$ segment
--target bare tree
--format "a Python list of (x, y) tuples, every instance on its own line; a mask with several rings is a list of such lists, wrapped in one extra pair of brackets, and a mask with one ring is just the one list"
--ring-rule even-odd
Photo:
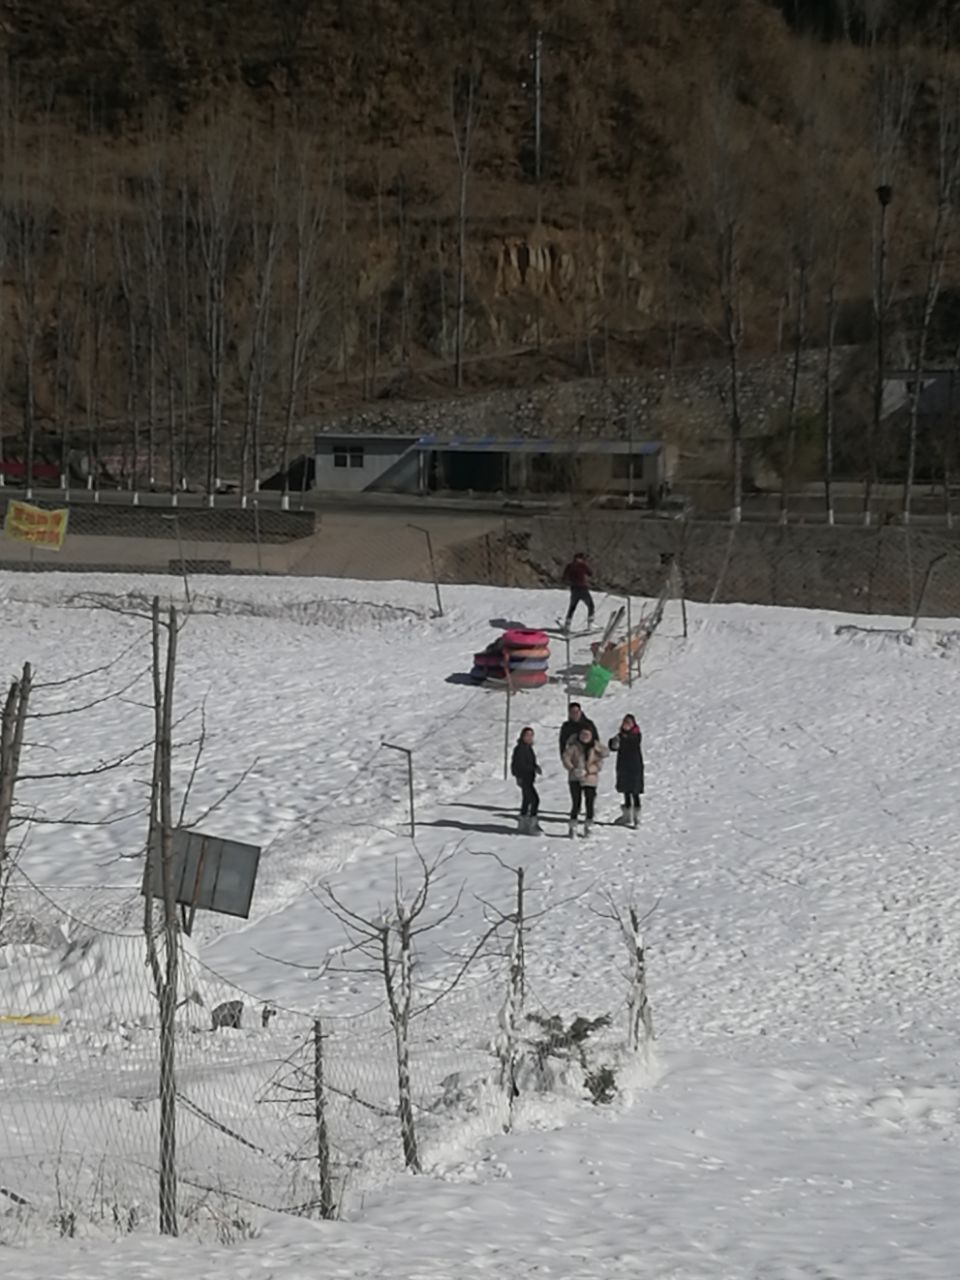
[(823, 375), (823, 464), (824, 500), (827, 523), (832, 526), (835, 522), (834, 493), (835, 420), (834, 367), (837, 322), (839, 314), (839, 278), (844, 239), (842, 224), (836, 224), (832, 230), (828, 262), (828, 278), (825, 303), (826, 307), (826, 336)]
[(596, 106), (592, 91), (593, 78), (602, 73), (596, 64), (588, 64), (582, 76), (576, 77), (568, 105), (569, 123), (566, 134), (577, 194), (576, 301), (576, 357), (590, 377), (595, 375), (593, 332), (595, 322), (593, 264), (587, 231), (587, 210), (591, 160), (596, 151)]
[(180, 393), (182, 430), (181, 435), (181, 452), (178, 461), (178, 476), (180, 483), (185, 485), (188, 468), (188, 444), (192, 411), (191, 398), (194, 388), (193, 363), (194, 291), (192, 281), (189, 180), (185, 172), (179, 175), (176, 256), (178, 277), (178, 310), (177, 323), (179, 334)]
[(803, 356), (807, 334), (807, 310), (810, 278), (814, 257), (814, 244), (813, 221), (805, 219), (795, 230), (790, 249), (790, 260), (793, 277), (792, 284), (794, 310), (793, 321), (793, 353), (787, 410), (785, 448), (781, 471), (780, 524), (786, 524), (788, 520), (790, 495), (794, 474), (796, 454), (797, 419), (799, 400), (799, 387)]
[(407, 224), (404, 175), (401, 171), (397, 176), (396, 184), (397, 188), (397, 251), (400, 280), (400, 318), (399, 355), (401, 366), (405, 368), (408, 363), (408, 349), (410, 337), (410, 253)]
[(420, 924), (427, 907), (434, 869), (421, 860), (422, 879), (409, 901), (405, 900), (401, 884), (397, 876), (393, 905), (378, 918), (366, 918), (348, 909), (328, 887), (327, 894), (334, 914), (352, 938), (355, 947), (383, 980), (394, 1041), (397, 1074), (398, 1114), (405, 1165), (411, 1172), (420, 1173), (421, 1165), (415, 1120), (410, 1065), (410, 1031), (414, 1008), (415, 939), (432, 924)]
[(439, 352), (442, 362), (447, 360), (449, 349), (449, 343), (447, 325), (447, 265), (442, 232), (439, 219), (436, 224), (435, 231), (437, 262), (439, 333)]
[[(176, 1015), (179, 979), (179, 923), (173, 885), (173, 811), (172, 768), (174, 697), (178, 624), (176, 610), (172, 605), (163, 619), (158, 598), (154, 598), (152, 608), (152, 674), (155, 741), (148, 840), (148, 891), (145, 896), (144, 927), (148, 959), (159, 1007), (160, 1037), (160, 1140), (159, 1209), (161, 1234), (178, 1235), (176, 1137)], [(163, 957), (162, 962), (154, 924), (153, 886), (161, 885)]]
[(652, 1043), (654, 1036), (653, 1020), (647, 993), (647, 975), (646, 952), (642, 929), (643, 924), (652, 912), (642, 919), (634, 902), (629, 902), (624, 909), (617, 905), (611, 894), (606, 894), (607, 909), (598, 913), (603, 918), (613, 921), (618, 928), (628, 956), (627, 985), (627, 1049), (635, 1054), (643, 1047)]
[(251, 318), (250, 346), (244, 370), (245, 392), (245, 411), (240, 463), (240, 492), (246, 499), (248, 465), (252, 462), (252, 486), (254, 494), (259, 491), (261, 479), (261, 426), (271, 353), (272, 317), (276, 269), (282, 241), (281, 202), (281, 151), (275, 147), (267, 181), (259, 180), (252, 187), (249, 254), (254, 274), (254, 294)]
[(33, 167), (25, 127), (21, 120), (13, 119), (8, 133), (7, 166), (15, 165), (10, 215), (10, 229), (18, 275), (17, 320), (24, 375), (23, 412), (23, 433), (26, 465), (25, 480), (27, 496), (31, 496), (35, 465), (37, 360), (41, 328), (40, 299), (44, 260), (53, 208), (46, 187), (48, 154), (43, 143), (38, 174)]
[(797, 95), (802, 104), (810, 150), (810, 163), (799, 176), (815, 254), (810, 275), (811, 286), (823, 303), (824, 353), (822, 384), (822, 459), (826, 523), (835, 524), (834, 497), (836, 340), (847, 254), (851, 240), (852, 216), (868, 176), (864, 170), (868, 150), (865, 121), (856, 126), (857, 114), (851, 102), (851, 91), (825, 82), (818, 50), (807, 64), (801, 67)]
[(954, 229), (954, 221), (960, 174), (960, 81), (947, 67), (944, 59), (939, 66), (935, 82), (936, 114), (936, 202), (932, 225), (925, 240), (926, 276), (918, 329), (914, 337), (913, 350), (907, 466), (904, 486), (902, 516), (904, 524), (910, 523), (916, 468), (919, 416), (930, 329), (941, 291), (948, 253)]
[[(15, 242), (15, 225), (10, 218), (10, 211), (14, 198), (10, 180), (17, 167), (14, 160), (12, 143), (14, 114), (11, 88), (6, 76), (0, 71), (0, 157), (0, 270), (0, 278), (5, 278), (11, 256), (11, 250)], [(0, 289), (0, 490), (5, 486), (5, 471), (2, 463), (4, 456), (5, 405), (7, 365), (6, 337), (8, 318), (6, 302)]]
[(889, 213), (904, 157), (904, 145), (912, 108), (915, 88), (911, 69), (897, 55), (878, 49), (875, 54), (873, 73), (873, 157), (876, 206), (872, 279), (876, 351), (872, 413), (867, 441), (867, 473), (864, 488), (863, 523), (870, 526), (872, 520), (872, 503), (879, 472), (878, 456), (883, 414), (887, 326), (895, 291), (890, 278), (888, 229)]
[(417, 850), (419, 882), (408, 894), (396, 872), (392, 904), (374, 916), (364, 916), (348, 908), (328, 885), (324, 889), (327, 905), (352, 941), (348, 953), (358, 958), (348, 972), (375, 975), (383, 982), (395, 1048), (398, 1096), (397, 1112), (405, 1164), (412, 1173), (422, 1171), (415, 1119), (410, 1061), (411, 1029), (414, 1021), (446, 999), (455, 988), (501, 926), (502, 917), (491, 925), (466, 955), (458, 958), (456, 968), (440, 987), (418, 999), (417, 950), (421, 937), (443, 927), (458, 912), (463, 891), (457, 892), (449, 909), (431, 917), (430, 900), (432, 888), (447, 859), (442, 857), (428, 864)]
[(525, 871), (522, 867), (510, 868), (516, 879), (516, 896), (514, 910), (508, 914), (497, 912), (494, 925), (496, 931), (503, 925), (509, 926), (507, 981), (507, 992), (500, 1018), (500, 1029), (497, 1041), (497, 1051), (500, 1064), (500, 1086), (506, 1098), (508, 1119), (504, 1127), (508, 1131), (512, 1126), (514, 1107), (519, 1091), (517, 1078), (520, 1052), (521, 1029), (524, 1015), (525, 989), (525, 938), (526, 922), (525, 899)]
[(732, 91), (725, 84), (717, 84), (706, 99), (704, 139), (707, 192), (711, 208), (712, 270), (720, 307), (720, 331), (727, 358), (727, 404), (731, 451), (732, 495), (731, 520), (738, 524), (742, 517), (744, 460), (740, 386), (740, 355), (744, 331), (743, 312), (741, 302), (742, 276), (742, 255), (745, 215), (745, 187), (740, 170), (740, 150)]
[(241, 148), (237, 133), (221, 119), (208, 133), (201, 155), (193, 211), (193, 222), (204, 270), (204, 340), (208, 402), (206, 481), (208, 501), (212, 504), (221, 480), (221, 454), (226, 382), (226, 359), (230, 320), (227, 285), (236, 235), (238, 215), (237, 187), (241, 164)]
[(465, 68), (457, 68), (451, 88), (451, 109), (452, 133), (458, 169), (457, 256), (457, 307), (455, 349), (455, 384), (459, 390), (463, 385), (463, 377), (466, 307), (466, 266), (469, 180), (473, 161), (473, 148), (479, 108), (480, 73), (476, 64), (472, 62)]
[(19, 772), (32, 683), (31, 666), (25, 663), (20, 676), (11, 682), (0, 716), (0, 924), (2, 919), (8, 881), (13, 862), (13, 853), (9, 841), (14, 812), (15, 790)]
[(292, 431), (302, 391), (303, 379), (316, 336), (324, 303), (326, 282), (320, 270), (320, 254), (323, 246), (329, 191), (317, 182), (322, 162), (311, 139), (302, 136), (292, 139), (289, 178), (293, 188), (286, 203), (293, 210), (291, 236), (293, 251), (293, 271), (290, 345), (288, 354), (281, 456), (281, 470), (283, 478), (283, 506), (289, 506), (289, 454)]
[(176, 394), (178, 359), (177, 341), (174, 326), (173, 290), (175, 285), (170, 254), (165, 127), (164, 116), (153, 114), (147, 122), (147, 144), (150, 160), (140, 204), (141, 256), (146, 304), (146, 322), (148, 337), (148, 452), (149, 485), (155, 487), (156, 454), (149, 441), (155, 435), (157, 419), (156, 387), (162, 375), (167, 423), (167, 463), (170, 489), (175, 503), (177, 484), (177, 435)]
[(100, 455), (100, 432), (102, 413), (101, 363), (105, 345), (104, 338), (109, 316), (107, 289), (103, 276), (100, 249), (101, 228), (99, 218), (99, 209), (102, 178), (96, 161), (92, 159), (89, 165), (84, 224), (82, 288), (83, 310), (83, 323), (86, 351), (84, 383), (84, 392), (88, 458), (87, 486), (99, 492), (101, 476)]
[(77, 356), (77, 339), (78, 317), (73, 270), (75, 255), (75, 219), (64, 217), (56, 242), (57, 258), (55, 277), (55, 349), (53, 379), (53, 419), (60, 436), (60, 480), (63, 490), (68, 490), (70, 483), (71, 408), (73, 404)]
[[(126, 317), (127, 357), (127, 379), (126, 414), (132, 437), (132, 460), (127, 486), (136, 494), (139, 488), (138, 479), (141, 461), (140, 444), (140, 400), (139, 321), (138, 310), (140, 299), (139, 277), (135, 278), (133, 254), (131, 249), (128, 213), (124, 207), (120, 185), (116, 182), (114, 192), (114, 246), (118, 280)], [(150, 469), (152, 471), (152, 448)]]

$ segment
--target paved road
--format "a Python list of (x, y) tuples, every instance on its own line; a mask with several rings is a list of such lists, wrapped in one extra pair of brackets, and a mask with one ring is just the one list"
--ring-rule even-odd
[[(65, 569), (164, 572), (179, 566), (181, 554), (198, 571), (243, 572), (383, 580), (398, 579), (427, 581), (432, 578), (426, 540), (422, 532), (410, 527), (405, 513), (363, 512), (326, 512), (316, 534), (287, 543), (231, 542), (184, 537), (181, 545), (174, 539), (68, 534), (62, 552), (35, 549), (0, 534), (0, 567), (33, 567), (38, 570)], [(418, 523), (429, 530), (435, 554), (442, 567), (443, 552), (455, 544), (498, 531), (503, 526), (501, 517), (470, 513), (429, 512)]]
[[(199, 492), (177, 494), (176, 507), (181, 510), (220, 510), (303, 511), (363, 515), (374, 513), (403, 513), (411, 519), (442, 512), (453, 518), (495, 515), (504, 518), (562, 513), (569, 509), (568, 497), (542, 498), (513, 495), (506, 499), (499, 495), (468, 496), (389, 494), (323, 493), (312, 490), (291, 493), (285, 508), (281, 491), (262, 491), (258, 495), (218, 494), (213, 497)], [(30, 500), (45, 506), (73, 505), (171, 510), (171, 494), (142, 492), (135, 495), (126, 490), (55, 489), (35, 486), (31, 499), (27, 499), (24, 489), (0, 485), (0, 509), (8, 499)], [(835, 516), (837, 525), (862, 526), (862, 485), (850, 482), (835, 485)], [(944, 527), (943, 495), (920, 487), (914, 501), (913, 524), (926, 527)], [(812, 490), (795, 495), (791, 501), (791, 524), (826, 524), (822, 495)], [(743, 518), (746, 523), (779, 523), (779, 496), (773, 492), (745, 496)], [(643, 507), (625, 508), (598, 503), (592, 509), (599, 514), (624, 520), (678, 518), (681, 512), (653, 512)], [(889, 485), (876, 488), (876, 525), (884, 512), (899, 517), (901, 486)], [(691, 518), (707, 521), (726, 522), (726, 512), (714, 505), (712, 493), (710, 506), (694, 512)]]

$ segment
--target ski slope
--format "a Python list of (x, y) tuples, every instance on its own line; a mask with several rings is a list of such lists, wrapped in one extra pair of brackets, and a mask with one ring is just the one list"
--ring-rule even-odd
[[(432, 591), (418, 584), (212, 579), (194, 583), (195, 607), (181, 636), (178, 702), (194, 732), (205, 702), (205, 745), (186, 820), (231, 794), (204, 827), (265, 848), (251, 921), (205, 917), (195, 941), (204, 964), (259, 998), (306, 1012), (317, 1006), (317, 967), (343, 940), (342, 930), (307, 889), (327, 881), (355, 910), (372, 911), (414, 873), (402, 758), (380, 747), (384, 740), (415, 749), (418, 846), (425, 858), (446, 857), (435, 905), (464, 941), (483, 925), (483, 901), (502, 901), (510, 886), (493, 855), (526, 866), (532, 910), (548, 908), (530, 945), (531, 984), (545, 1007), (592, 1013), (621, 981), (621, 941), (596, 912), (607, 892), (652, 912), (646, 927), (657, 1057), (610, 1108), (580, 1103), (530, 1110), (513, 1135), (465, 1134), (431, 1150), (428, 1176), (383, 1179), (350, 1208), (350, 1221), (325, 1225), (266, 1215), (256, 1236), (225, 1247), (137, 1237), (5, 1249), (3, 1274), (18, 1277), (314, 1277), (637, 1277), (643, 1280), (899, 1280), (955, 1277), (960, 1236), (951, 1190), (960, 1176), (960, 952), (956, 746), (960, 703), (957, 633), (948, 623), (908, 636), (882, 620), (736, 606), (692, 606), (686, 642), (670, 608), (633, 691), (615, 685), (590, 709), (604, 738), (632, 710), (644, 728), (648, 791), (639, 832), (603, 825), (586, 841), (566, 839), (566, 790), (554, 743), (566, 701), (559, 683), (515, 698), (510, 743), (525, 722), (534, 726), (543, 770), (543, 838), (514, 835), (515, 786), (502, 781), (504, 695), (449, 681), (495, 633), (490, 620), (543, 624), (558, 614), (558, 593), (445, 587), (445, 617), (431, 617)], [(88, 684), (88, 696), (135, 680), (148, 657), (146, 625), (116, 608), (141, 608), (149, 579), (9, 575), (0, 580), (0, 676), (31, 660), (41, 682), (116, 661)], [(33, 881), (82, 899), (87, 886), (140, 883), (143, 762), (112, 775), (29, 784), (29, 803), (107, 826), (35, 827), (21, 857)], [(128, 695), (85, 714), (50, 719), (30, 770), (81, 769), (131, 750), (150, 736), (149, 711)], [(371, 997), (364, 978), (330, 972), (322, 981), (324, 1008), (348, 1010)], [(441, 980), (450, 967), (449, 936), (425, 943), (423, 976)], [(615, 817), (612, 762), (601, 781), (600, 819)], [(47, 689), (43, 705), (63, 709), (75, 689)], [(0, 1082), (0, 1128), (17, 1100)], [(177, 784), (185, 787), (193, 767), (187, 751), (177, 761)]]

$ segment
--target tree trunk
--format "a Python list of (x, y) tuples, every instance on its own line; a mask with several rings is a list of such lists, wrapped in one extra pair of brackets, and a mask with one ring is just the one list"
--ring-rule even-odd
[(781, 480), (780, 509), (780, 524), (786, 524), (789, 516), (789, 499), (795, 465), (797, 416), (800, 372), (805, 341), (807, 274), (806, 261), (800, 261), (797, 286), (793, 359), (787, 421), (787, 430)]
[(403, 1019), (395, 1026), (395, 1039), (397, 1059), (398, 1085), (398, 1108), (405, 1165), (413, 1173), (421, 1173), (421, 1168), (412, 1100), (412, 1089), (410, 1073), (409, 1046), (409, 1025), (407, 1019)]
[(2, 923), (2, 908), (13, 856), (9, 843), (9, 835), (13, 814), (13, 808), (32, 682), (31, 664), (24, 664), (20, 678), (11, 682), (0, 719), (0, 923)]
[(834, 421), (833, 365), (838, 307), (837, 302), (837, 285), (835, 278), (831, 282), (828, 293), (826, 349), (824, 369), (824, 497), (827, 523), (831, 526), (835, 523), (833, 488)]
[(395, 975), (391, 946), (392, 929), (389, 924), (380, 928), (381, 962), (392, 1026), (394, 1031), (398, 1089), (398, 1114), (405, 1165), (411, 1172), (420, 1173), (421, 1169), (412, 1097), (409, 1050), (409, 1037), (412, 996), (412, 925), (405, 908), (399, 907), (396, 929), (399, 946), (399, 959)]
[(317, 1170), (320, 1189), (320, 1211), (322, 1219), (332, 1219), (336, 1214), (330, 1163), (330, 1145), (327, 1121), (324, 1064), (323, 1035), (321, 1019), (316, 1017), (313, 1024), (314, 1061), (313, 1070), (313, 1092), (314, 1116), (317, 1150)]
[(463, 386), (464, 349), (465, 341), (467, 214), (468, 187), (472, 160), (472, 146), (475, 123), (476, 96), (478, 85), (477, 71), (471, 67), (466, 73), (459, 73), (460, 84), (454, 83), (452, 94), (453, 139), (459, 174), (457, 289), (457, 309), (455, 343), (455, 382), (458, 390)]
[[(176, 1111), (176, 1015), (179, 980), (179, 925), (173, 880), (172, 743), (178, 620), (176, 609), (171, 606), (165, 622), (161, 622), (159, 598), (153, 598), (152, 656), (155, 732), (155, 748), (148, 857), (158, 858), (162, 889), (164, 961), (160, 966), (152, 933), (152, 897), (148, 894), (145, 910), (148, 956), (153, 972), (158, 1001), (160, 1049), (159, 1068), (160, 1136), (159, 1167), (159, 1214), (161, 1234), (178, 1236), (177, 1142)], [(152, 893), (155, 880), (151, 873), (146, 881)], [(162, 631), (166, 630), (166, 655), (162, 651)]]
[(25, 379), (24, 402), (24, 425), (26, 464), (25, 476), (26, 496), (29, 500), (33, 495), (32, 491), (35, 463), (35, 322), (34, 305), (28, 306), (30, 333), (24, 349), (24, 371)]
[(734, 524), (741, 523), (742, 515), (743, 477), (744, 467), (742, 424), (740, 413), (739, 388), (739, 342), (731, 339), (728, 344), (728, 355), (731, 405), (730, 420), (731, 444), (732, 484), (733, 491), (731, 517)]
[(462, 389), (463, 383), (466, 289), (465, 265), (466, 259), (466, 213), (467, 207), (468, 173), (466, 166), (462, 166), (460, 173), (458, 223), (457, 303), (455, 365), (455, 380), (457, 389)]

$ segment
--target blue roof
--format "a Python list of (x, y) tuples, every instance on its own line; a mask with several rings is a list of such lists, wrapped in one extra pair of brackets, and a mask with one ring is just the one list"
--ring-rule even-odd
[(581, 454), (594, 455), (598, 454), (651, 455), (661, 452), (663, 445), (659, 442), (619, 440), (581, 439), (543, 439), (490, 437), (476, 438), (458, 437), (444, 438), (434, 435), (421, 436), (416, 445), (417, 450), (426, 451), (492, 452), (522, 453)]

